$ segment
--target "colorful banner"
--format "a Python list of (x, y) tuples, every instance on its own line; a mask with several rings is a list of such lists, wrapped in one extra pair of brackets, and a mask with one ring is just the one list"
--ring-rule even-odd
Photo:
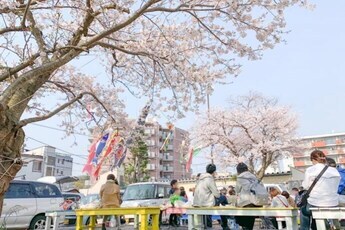
[(162, 150), (167, 151), (167, 148), (169, 144), (170, 138), (171, 134), (172, 136), (172, 131), (170, 131), (163, 143), (163, 144), (160, 149), (162, 152)]
[(94, 159), (96, 150), (97, 142), (98, 144), (99, 139), (95, 139), (93, 143), (92, 143), (90, 147), (89, 154), (87, 161), (87, 162), (84, 167), (82, 171), (83, 173), (85, 172), (89, 175), (91, 175), (92, 171), (92, 160)]
[(186, 166), (186, 172), (190, 172), (191, 167), (193, 158), (194, 157), (198, 155), (200, 153), (201, 149), (200, 147), (195, 149), (192, 146), (189, 150), (189, 156)]
[(109, 137), (109, 133), (106, 133), (97, 144), (97, 145), (94, 157), (92, 161), (92, 164), (96, 166), (98, 164), (98, 160), (106, 145), (107, 141)]
[(102, 166), (104, 162), (119, 142), (120, 138), (117, 132), (114, 132), (112, 135), (112, 136), (108, 142), (106, 148), (105, 146), (105, 151), (102, 152), (104, 153), (100, 156), (100, 160), (99, 160), (97, 165), (93, 173), (94, 176), (97, 177), (98, 177)]

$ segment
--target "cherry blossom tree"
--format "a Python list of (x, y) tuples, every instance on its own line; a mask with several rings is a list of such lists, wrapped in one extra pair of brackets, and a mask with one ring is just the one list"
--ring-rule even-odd
[[(196, 111), (198, 104), (204, 102), (205, 94), (212, 92), (212, 83), (224, 82), (226, 76), (238, 74), (242, 59), (256, 60), (260, 58), (264, 50), (272, 48), (281, 41), (285, 26), (284, 11), (294, 5), (306, 5), (304, 0), (264, 0), (246, 1), (210, 0), (97, 0), (0, 0), (0, 167), (0, 207), (2, 207), (3, 196), (13, 178), (22, 165), (20, 151), (25, 136), (22, 128), (30, 123), (42, 121), (56, 115), (62, 115), (66, 119), (63, 124), (68, 132), (72, 132), (73, 128), (91, 117), (96, 124), (119, 124), (124, 116), (123, 110), (125, 103), (119, 96), (125, 89), (138, 97), (145, 96), (153, 100), (154, 108), (172, 111), (174, 116), (181, 117), (184, 111)], [(76, 60), (92, 59), (93, 68), (100, 69), (107, 74), (91, 74), (76, 67)]]
[(248, 95), (235, 98), (229, 100), (230, 108), (212, 108), (210, 112), (199, 118), (193, 129), (191, 136), (195, 145), (206, 147), (212, 147), (214, 152), (214, 161), (226, 168), (233, 166), (240, 162), (246, 163), (251, 171), (256, 174), (258, 178), (262, 178), (268, 166), (275, 162), (282, 157), (288, 156), (296, 151), (301, 147), (296, 138), (297, 121), (296, 117), (289, 107), (278, 105), (277, 99), (267, 98), (257, 93), (251, 93)]

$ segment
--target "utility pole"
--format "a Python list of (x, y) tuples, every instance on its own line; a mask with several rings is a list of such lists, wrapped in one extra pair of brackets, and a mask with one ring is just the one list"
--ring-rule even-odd
[[(210, 120), (210, 104), (209, 95), (207, 92), (207, 101), (208, 115), (208, 120)], [(211, 157), (211, 163), (214, 164), (213, 153), (213, 146), (214, 146), (212, 143), (210, 155)]]

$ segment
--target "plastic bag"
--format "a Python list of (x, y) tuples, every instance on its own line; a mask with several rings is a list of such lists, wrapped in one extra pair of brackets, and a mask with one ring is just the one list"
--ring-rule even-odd
[(116, 227), (116, 220), (114, 216), (111, 216), (110, 222), (109, 223), (109, 227)]

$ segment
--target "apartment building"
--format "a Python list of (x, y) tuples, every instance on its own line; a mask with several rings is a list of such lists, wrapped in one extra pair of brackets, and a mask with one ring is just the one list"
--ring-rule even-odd
[(57, 152), (55, 148), (50, 146), (45, 146), (31, 150), (22, 153), (23, 166), (19, 172), (18, 172), (16, 177), (28, 180), (36, 180), (41, 177), (48, 176), (71, 176), (72, 174), (73, 162), (73, 158), (67, 154)]
[[(188, 138), (188, 132), (182, 129), (175, 127), (171, 129), (162, 126), (156, 122), (147, 122), (145, 129), (146, 141), (148, 148), (149, 164), (148, 162), (147, 168), (149, 172), (149, 175), (152, 181), (191, 178), (191, 172), (186, 173), (186, 164), (185, 155), (187, 154), (189, 145)], [(164, 142), (169, 136), (166, 146), (162, 151), (161, 148)], [(170, 131), (172, 133), (169, 135)]]
[(301, 142), (305, 145), (306, 149), (304, 152), (294, 154), (293, 157), (295, 169), (296, 168), (303, 171), (308, 167), (312, 165), (310, 158), (310, 154), (312, 150), (317, 149), (322, 151), (329, 157), (333, 158), (336, 162), (344, 167), (345, 165), (345, 133), (335, 133), (333, 134), (329, 134), (314, 136), (309, 136), (301, 138)]

